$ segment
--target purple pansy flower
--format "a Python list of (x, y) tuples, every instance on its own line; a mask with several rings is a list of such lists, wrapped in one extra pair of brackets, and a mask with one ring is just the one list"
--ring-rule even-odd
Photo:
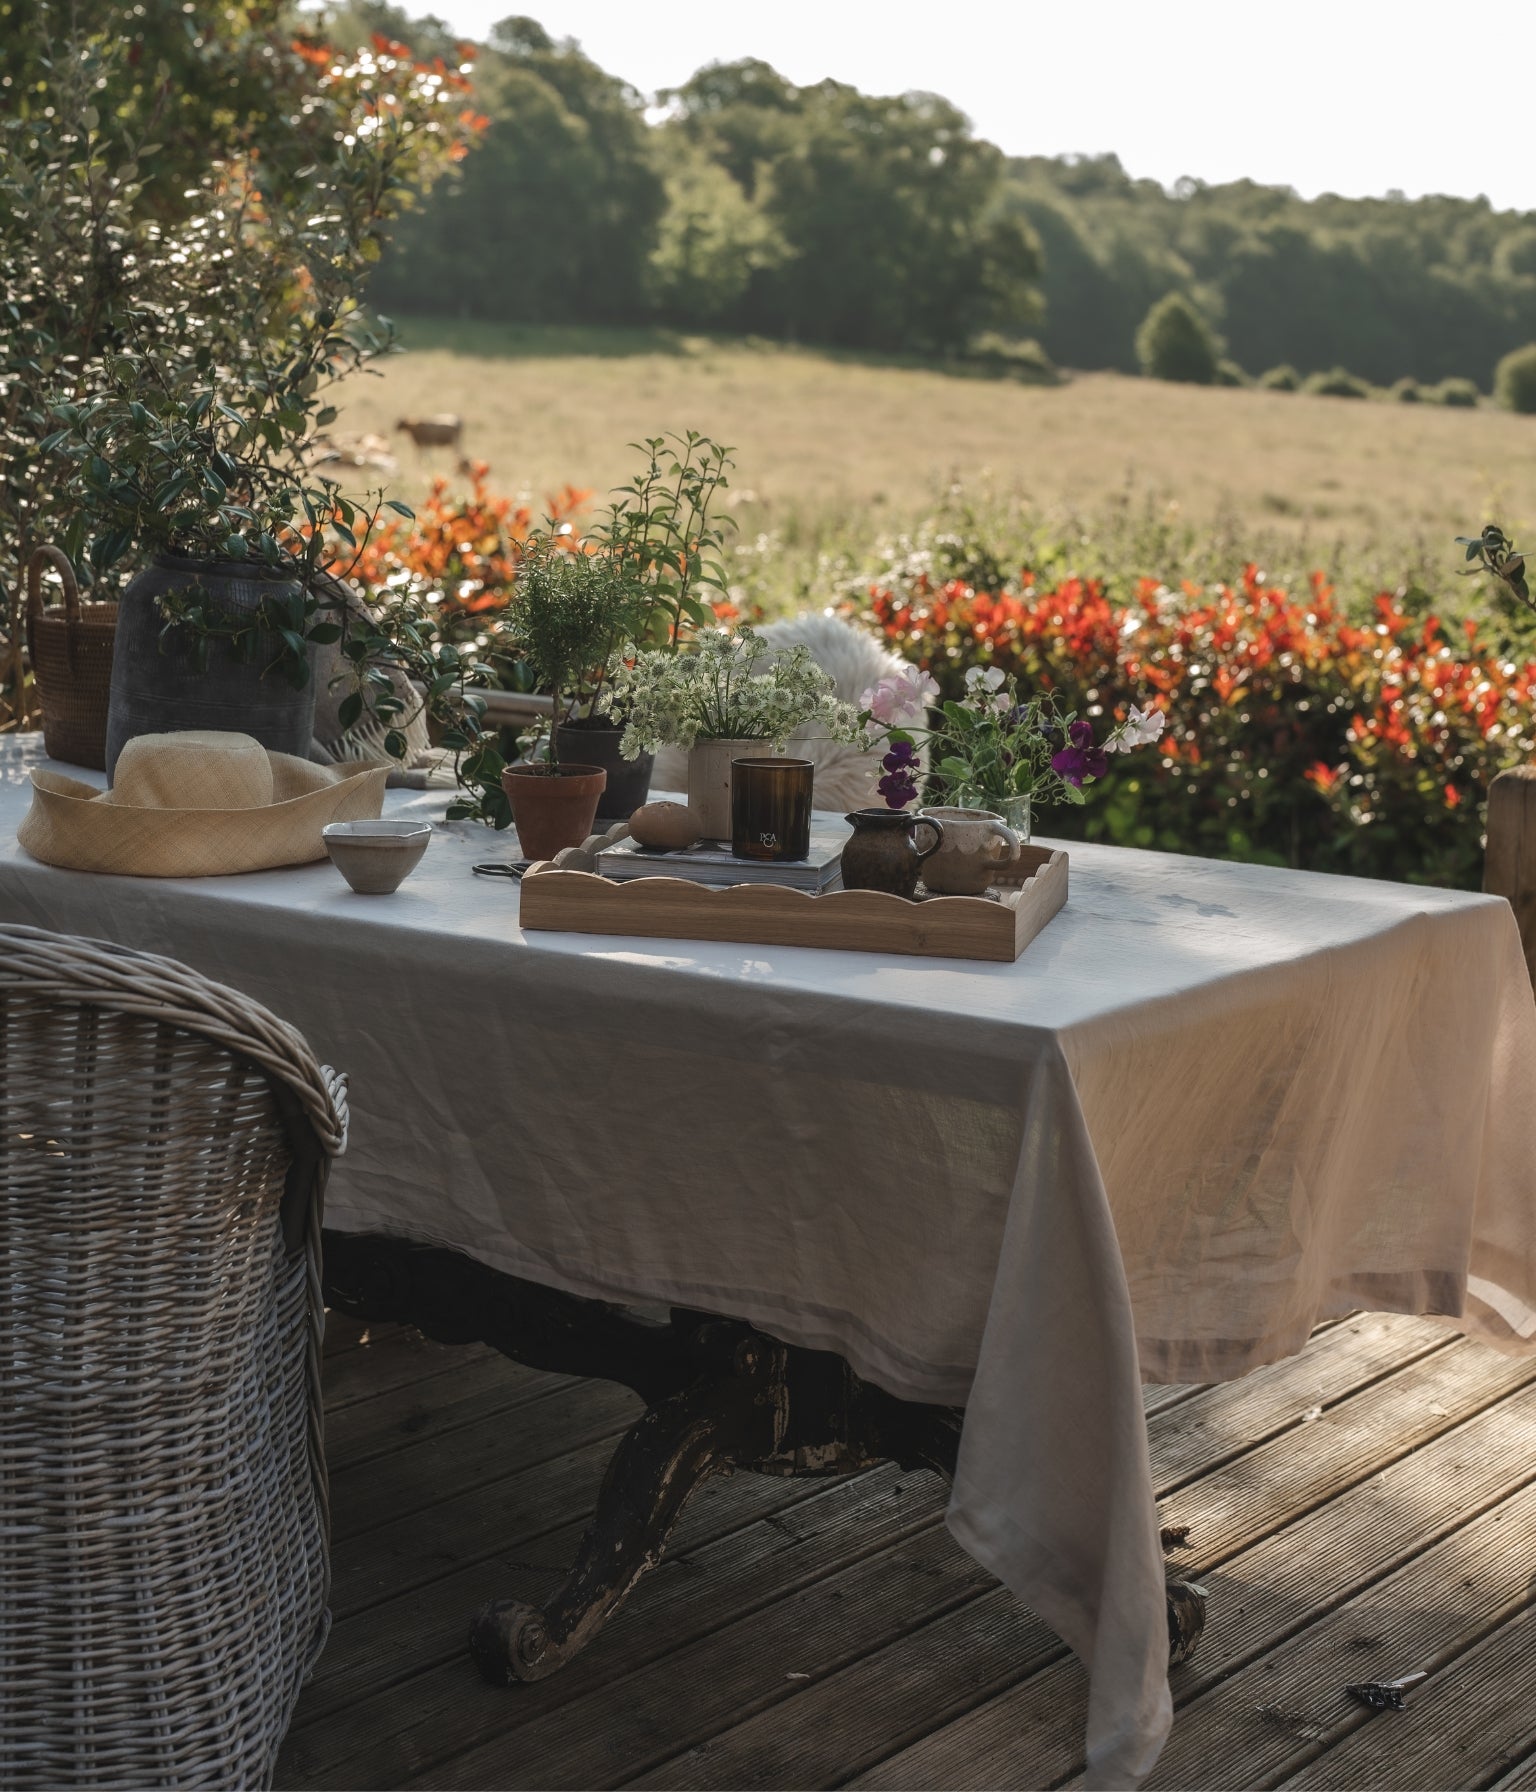
[(1051, 765), (1064, 781), (1079, 789), (1086, 780), (1104, 777), (1109, 767), (1105, 750), (1094, 746), (1091, 726), (1086, 720), (1073, 721), (1068, 730), (1068, 744), (1052, 756)]
[(900, 809), (915, 799), (918, 793), (917, 785), (918, 755), (911, 742), (900, 741), (893, 744), (882, 760), (882, 768), (885, 774), (878, 782), (876, 787), (889, 809)]

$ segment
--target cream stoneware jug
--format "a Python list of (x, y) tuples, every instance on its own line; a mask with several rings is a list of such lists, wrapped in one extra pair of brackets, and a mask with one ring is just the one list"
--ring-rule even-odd
[(946, 895), (977, 895), (983, 893), (1004, 869), (1018, 860), (1022, 849), (1021, 838), (994, 813), (955, 807), (934, 807), (921, 810), (920, 817), (939, 821), (943, 827), (942, 843), (923, 868), (923, 881), (929, 892)]

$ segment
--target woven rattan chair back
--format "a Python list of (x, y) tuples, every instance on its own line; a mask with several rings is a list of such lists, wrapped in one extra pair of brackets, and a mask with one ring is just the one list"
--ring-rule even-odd
[(174, 963), (110, 945), (0, 926), (0, 1788), (267, 1785), (302, 1681), (322, 1645), (328, 1622), (328, 1519), (320, 1408), (319, 1197), (328, 1160), (345, 1142), (345, 1100), (298, 1035), (253, 1002)]

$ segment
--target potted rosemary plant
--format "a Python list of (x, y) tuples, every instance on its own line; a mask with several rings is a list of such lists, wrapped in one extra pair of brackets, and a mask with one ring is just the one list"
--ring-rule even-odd
[[(724, 593), (724, 574), (719, 558), (723, 538), (710, 513), (718, 494), (728, 486), (729, 450), (695, 431), (633, 444), (645, 462), (632, 480), (616, 491), (606, 516), (594, 528), (590, 545), (613, 562), (634, 600), (631, 638), (612, 643), (609, 660), (632, 643), (672, 654), (693, 630), (715, 623), (707, 593)], [(621, 748), (623, 729), (605, 709), (605, 684), (613, 666), (606, 661), (594, 666), (559, 719), (558, 731), (568, 737), (570, 752), (606, 769), (609, 778), (596, 812), (601, 819), (625, 819), (647, 798), (654, 755), (650, 749), (626, 755)]]
[(571, 755), (572, 741), (587, 739), (566, 720), (585, 692), (598, 690), (610, 664), (645, 621), (645, 603), (620, 561), (599, 547), (552, 534), (530, 545), (509, 601), (506, 622), (521, 655), (553, 702), (546, 756), (529, 756), (504, 767), (501, 779), (525, 857), (547, 859), (565, 847), (581, 845), (591, 831), (608, 775), (604, 767)]

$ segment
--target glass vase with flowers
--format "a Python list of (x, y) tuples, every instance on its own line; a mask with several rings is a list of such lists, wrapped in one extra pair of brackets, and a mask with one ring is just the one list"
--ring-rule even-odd
[(966, 675), (964, 696), (934, 706), (939, 692), (930, 674), (909, 666), (866, 691), (861, 698), (855, 734), (868, 744), (886, 746), (878, 788), (888, 809), (902, 809), (919, 797), (922, 745), (927, 747), (931, 779), (950, 806), (994, 813), (1027, 841), (1037, 808), (1061, 802), (1084, 803), (1085, 787), (1105, 775), (1110, 756), (1159, 739), (1166, 721), (1161, 712), (1134, 707), (1099, 740), (1090, 721), (1063, 709), (1051, 693), (1022, 696), (1015, 677), (995, 667), (972, 667)]

